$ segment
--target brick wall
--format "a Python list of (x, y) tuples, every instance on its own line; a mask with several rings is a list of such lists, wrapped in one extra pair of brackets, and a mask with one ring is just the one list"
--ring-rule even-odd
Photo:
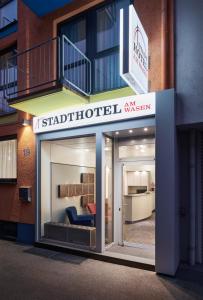
[[(8, 125), (0, 125), (0, 136), (17, 135), (17, 184), (0, 184), (0, 220), (11, 221), (23, 223), (34, 224), (35, 218), (35, 137), (30, 126), (26, 127), (21, 126), (23, 118), (29, 118), (28, 114), (20, 113), (18, 115), (18, 122)], [(32, 202), (28, 204), (20, 202), (18, 195), (18, 188), (21, 186), (32, 186)], [(24, 149), (30, 149), (30, 155), (24, 158)]]

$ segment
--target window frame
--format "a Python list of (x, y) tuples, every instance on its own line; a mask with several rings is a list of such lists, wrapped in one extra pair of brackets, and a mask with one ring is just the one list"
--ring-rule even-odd
[(15, 140), (16, 142), (16, 178), (0, 178), (0, 184), (17, 184), (17, 146), (18, 148), (17, 144), (18, 140), (17, 141), (17, 136), (15, 133), (14, 135), (4, 136), (0, 136), (0, 143), (4, 141), (6, 141)]
[[(106, 3), (102, 3), (91, 8), (84, 12), (70, 18), (58, 24), (57, 32), (60, 37), (62, 35), (61, 30), (62, 32), (61, 27), (62, 29), (63, 25), (73, 23), (78, 21), (83, 18), (85, 19), (86, 23), (86, 51), (84, 54), (89, 58), (92, 63), (92, 74), (91, 78), (92, 82), (91, 83), (93, 88), (92, 89), (92, 94), (99, 94), (104, 92), (108, 92), (122, 88), (127, 86), (124, 81), (125, 86), (116, 87), (109, 89), (95, 90), (95, 61), (100, 58), (104, 58), (111, 55), (112, 54), (119, 54), (119, 43), (118, 41), (118, 45), (112, 47), (101, 51), (97, 51), (97, 38), (97, 30), (92, 31), (92, 27), (97, 28), (97, 11), (107, 6), (112, 4), (116, 4), (116, 0), (108, 0), (104, 2)], [(128, 1), (130, 5), (131, 1), (132, 0), (126, 0), (126, 4)]]
[[(0, 97), (0, 108), (2, 108), (2, 112), (0, 109), (0, 118), (1, 116), (10, 115), (16, 113), (16, 110), (14, 108), (10, 108), (9, 111), (3, 111), (3, 101), (7, 103), (5, 104), (9, 107), (7, 99), (3, 96), (2, 102)], [(1, 57), (12, 51), (15, 52), (17, 52), (17, 43), (14, 43), (13, 45), (8, 48), (7, 48), (0, 50), (0, 60), (1, 58)], [(3, 91), (5, 87), (5, 81), (1, 86), (1, 78), (0, 79), (0, 91)], [(17, 89), (18, 84), (17, 80), (12, 82), (15, 86)], [(16, 54), (12, 53), (11, 57), (16, 56), (14, 55)], [(1, 77), (1, 74), (0, 72), (0, 74)], [(1, 73), (1, 69), (0, 70)]]

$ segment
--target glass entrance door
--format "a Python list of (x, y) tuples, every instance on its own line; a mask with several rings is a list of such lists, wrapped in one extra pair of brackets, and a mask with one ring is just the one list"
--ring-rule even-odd
[(126, 162), (122, 164), (122, 232), (122, 245), (125, 246), (137, 247), (141, 249), (153, 249), (155, 246), (155, 165), (153, 161), (141, 161), (137, 162)]

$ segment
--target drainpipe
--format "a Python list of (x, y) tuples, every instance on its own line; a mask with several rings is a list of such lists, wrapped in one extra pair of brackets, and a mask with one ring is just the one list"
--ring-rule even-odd
[(161, 81), (162, 89), (166, 89), (167, 83), (167, 0), (162, 0), (161, 3), (161, 42), (161, 53), (162, 61), (161, 66), (162, 64), (161, 75)]
[(196, 139), (195, 130), (191, 130), (190, 135), (190, 238), (189, 253), (189, 257), (190, 265), (194, 265), (195, 263), (195, 255), (196, 237), (195, 233), (196, 229), (196, 179), (196, 154), (195, 143)]
[(161, 83), (162, 89), (166, 89), (174, 87), (174, 0), (162, 0), (161, 3), (161, 59), (162, 57), (161, 66)]
[(201, 153), (202, 149), (201, 148), (201, 142), (202, 138), (201, 136), (201, 132), (198, 132), (197, 139), (197, 155), (196, 162), (197, 168), (196, 179), (197, 185), (196, 204), (196, 227), (197, 225), (196, 234), (196, 263), (202, 264), (203, 262), (202, 252), (203, 248), (202, 249), (203, 244), (202, 227), (202, 220), (203, 222), (202, 215), (202, 197), (201, 193), (202, 189), (201, 178), (202, 178), (202, 174)]

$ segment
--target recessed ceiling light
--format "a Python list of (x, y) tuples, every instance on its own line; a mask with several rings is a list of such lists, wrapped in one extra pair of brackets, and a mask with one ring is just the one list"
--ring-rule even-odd
[(130, 128), (129, 133), (133, 133), (133, 130), (131, 129)]
[(118, 135), (119, 135), (119, 131), (116, 131), (115, 134)]
[(146, 127), (145, 126), (144, 131), (148, 131), (148, 128)]
[(86, 152), (89, 152), (89, 149), (85, 149)]

